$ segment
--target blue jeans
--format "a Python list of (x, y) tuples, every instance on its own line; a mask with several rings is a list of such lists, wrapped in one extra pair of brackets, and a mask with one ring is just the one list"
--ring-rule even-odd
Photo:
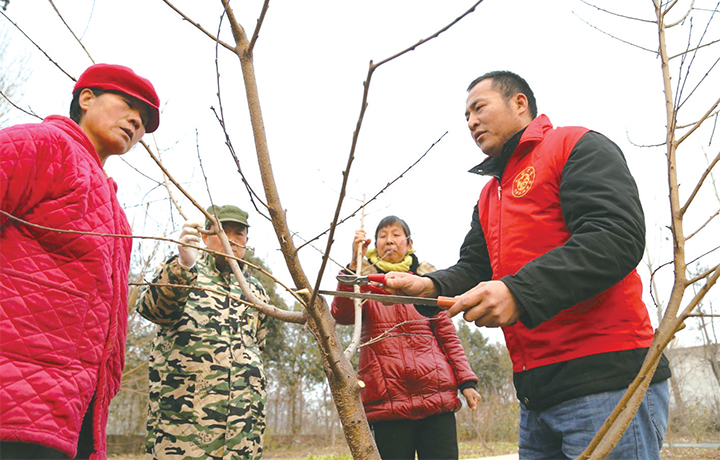
[[(576, 458), (585, 450), (626, 391), (620, 390), (589, 395), (564, 402), (544, 410), (529, 410), (521, 403), (519, 442), (519, 456), (521, 460), (552, 459), (565, 459)], [(667, 428), (669, 404), (669, 391), (668, 380), (651, 385), (636, 415), (615, 448), (605, 459), (610, 460), (659, 460), (664, 437)]]

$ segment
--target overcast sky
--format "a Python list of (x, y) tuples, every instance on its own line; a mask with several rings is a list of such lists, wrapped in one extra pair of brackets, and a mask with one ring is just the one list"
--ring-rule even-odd
[[(535, 92), (540, 113), (547, 114), (555, 125), (583, 125), (605, 134), (620, 145), (638, 182), (647, 217), (649, 251), (655, 264), (669, 261), (667, 181), (664, 148), (639, 148), (638, 144), (663, 144), (665, 120), (660, 63), (654, 54), (615, 40), (598, 29), (650, 49), (657, 49), (656, 25), (619, 19), (575, 0), (487, 0), (450, 31), (375, 71), (342, 216), (347, 214), (394, 179), (442, 137), (421, 162), (367, 208), (366, 228), (371, 234), (380, 218), (393, 213), (409, 222), (418, 256), (440, 268), (453, 264), (469, 226), (472, 208), (486, 179), (466, 172), (485, 158), (470, 137), (464, 117), (467, 84), (489, 70), (508, 69), (524, 76)], [(358, 2), (321, 0), (272, 0), (254, 54), (264, 120), (279, 191), (298, 245), (324, 231), (331, 222), (358, 115), (369, 61), (380, 61), (441, 29), (473, 4), (467, 0), (373, 0)], [(163, 104), (160, 129), (144, 139), (160, 149), (168, 169), (206, 206), (210, 202), (197, 156), (199, 150), (214, 203), (233, 203), (251, 212), (250, 243), (286, 283), (290, 284), (271, 225), (253, 210), (210, 106), (218, 109), (214, 43), (158, 0), (54, 0), (55, 5), (97, 62), (125, 64), (154, 82)], [(165, 191), (156, 186), (162, 175), (140, 147), (119, 158), (109, 159), (105, 170), (120, 183), (120, 196), (137, 233), (156, 234), (167, 230), (176, 235), (182, 220), (171, 220)], [(11, 0), (6, 14), (72, 76), (77, 77), (91, 62), (45, 0)], [(11, 52), (27, 58), (31, 73), (18, 104), (42, 116), (67, 113), (73, 82), (17, 31), (11, 34)], [(221, 47), (219, 57), (222, 103), (233, 144), (253, 188), (262, 194), (238, 59)], [(216, 34), (221, 11), (221, 2), (178, 0), (175, 5)], [(339, 228), (331, 254), (341, 264), (349, 263), (351, 237), (360, 224), (359, 216)], [(648, 19), (653, 17), (652, 1), (605, 0), (602, 8)], [(704, 144), (696, 149), (681, 172), (693, 180), (704, 163), (703, 153), (717, 154), (717, 141), (709, 146), (705, 135)], [(251, 35), (262, 1), (234, 2), (236, 16)], [(304, 248), (300, 257), (310, 279), (315, 280), (321, 257), (313, 248)], [(718, 208), (717, 198), (709, 192), (690, 218), (699, 223)], [(330, 264), (322, 287), (333, 290), (338, 266)], [(690, 247), (690, 254), (700, 254), (712, 246), (712, 237)], [(720, 87), (717, 69), (708, 78), (705, 87)], [(687, 42), (680, 35), (671, 37), (676, 51)], [(221, 34), (225, 42), (233, 42), (226, 23)], [(713, 9), (717, 3), (705, 0), (695, 5)], [(194, 217), (201, 216), (185, 201), (184, 208)], [(34, 121), (19, 113), (13, 122)], [(0, 22), (4, 30), (13, 29), (4, 18)], [(719, 39), (716, 25), (707, 34)], [(716, 256), (707, 259), (707, 266), (718, 261)], [(717, 225), (706, 232), (717, 236)], [(695, 114), (708, 109), (699, 104)], [(639, 267), (647, 281), (647, 268)], [(710, 99), (700, 93), (700, 103)], [(315, 246), (325, 248), (324, 238)], [(717, 288), (709, 298), (717, 300)]]

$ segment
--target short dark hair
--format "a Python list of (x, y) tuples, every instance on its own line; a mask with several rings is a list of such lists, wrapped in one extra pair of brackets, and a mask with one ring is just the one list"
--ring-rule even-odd
[(380, 230), (396, 223), (401, 226), (408, 240), (410, 240), (411, 235), (410, 230), (408, 225), (405, 221), (394, 215), (391, 215), (384, 218), (379, 222), (375, 232), (376, 241)]
[[(69, 117), (78, 124), (79, 124), (83, 114), (83, 111), (79, 104), (79, 97), (83, 89), (79, 89), (73, 96), (70, 107), (69, 113)], [(86, 88), (91, 90), (95, 96), (99, 96), (107, 92), (112, 92), (96, 88)]]
[(518, 93), (522, 93), (527, 97), (530, 113), (533, 119), (537, 117), (537, 103), (533, 92), (526, 81), (518, 75), (509, 71), (491, 71), (473, 80), (467, 89), (468, 93), (475, 86), (482, 81), (488, 79), (492, 79), (492, 87), (500, 93), (506, 101)]

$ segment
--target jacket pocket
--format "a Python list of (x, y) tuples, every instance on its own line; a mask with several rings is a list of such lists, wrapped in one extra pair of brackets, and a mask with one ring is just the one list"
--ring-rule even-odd
[(377, 357), (370, 347), (368, 349), (368, 359), (358, 370), (358, 378), (363, 381), (365, 385), (360, 392), (361, 398), (364, 405), (368, 406), (382, 402), (387, 400), (389, 395), (385, 378)]
[(60, 367), (68, 365), (76, 357), (78, 345), (83, 333), (88, 306), (89, 295), (69, 287), (43, 280), (34, 279), (30, 274), (6, 268), (0, 271), (0, 285), (2, 290), (0, 297), (0, 354), (11, 359), (19, 358), (24, 361)]

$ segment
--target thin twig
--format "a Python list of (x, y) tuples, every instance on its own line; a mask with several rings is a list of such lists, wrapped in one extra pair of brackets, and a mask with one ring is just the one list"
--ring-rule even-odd
[(0, 96), (1, 96), (16, 109), (21, 111), (26, 114), (38, 118), (36, 119), (42, 120), (43, 118), (33, 112), (31, 112), (20, 107), (10, 100), (6, 94), (0, 88)]
[(686, 284), (691, 285), (711, 275), (712, 273), (720, 268), (720, 264), (718, 264), (702, 273), (688, 280)]
[(375, 66), (376, 68), (405, 54), (413, 50), (419, 46), (437, 37), (449, 29), (464, 18), (471, 13), (475, 11), (476, 7), (484, 0), (479, 0), (471, 7), (461, 15), (453, 21), (432, 35), (426, 38), (421, 40), (415, 44), (400, 52), (386, 59), (381, 61)]
[(188, 22), (199, 30), (222, 46), (231, 51), (235, 53), (235, 49), (231, 46), (217, 38), (204, 29), (200, 24), (192, 20), (186, 15), (167, 0), (163, 0), (168, 6), (181, 16), (184, 20)]
[[(421, 336), (425, 337), (427, 335), (417, 334), (409, 334), (405, 333), (401, 334), (391, 335), (391, 332), (399, 327), (409, 323), (422, 322), (429, 321), (433, 321), (438, 319), (438, 317), (433, 317), (431, 318), (418, 319), (410, 320), (406, 320), (393, 326), (385, 331), (381, 334), (374, 338), (372, 338), (368, 341), (359, 345), (358, 349), (368, 346), (390, 337), (398, 336), (410, 335), (417, 336)], [(431, 335), (426, 337), (432, 337)]]
[(718, 209), (715, 213), (710, 216), (699, 228), (688, 236), (686, 237), (686, 241), (689, 240), (695, 236), (699, 233), (712, 221), (719, 215), (720, 215), (720, 209)]
[(62, 72), (74, 82), (77, 80), (67, 72), (56, 62), (36, 43), (32, 39), (14, 22), (3, 12), (1, 10), (0, 13), (18, 30), (41, 52), (45, 55), (48, 60), (53, 64)]
[(693, 127), (684, 135), (680, 139), (676, 141), (676, 145), (679, 145), (697, 130), (701, 125), (716, 109), (720, 104), (720, 97), (714, 103)]
[(669, 61), (676, 58), (698, 50), (705, 47), (718, 43), (720, 43), (720, 39), (718, 39), (707, 43), (684, 51), (675, 55), (669, 57)]
[(719, 152), (702, 174), (695, 187), (686, 201), (685, 205), (682, 206), (679, 211), (681, 215), (684, 215), (699, 192), (700, 189), (710, 175), (713, 169), (720, 161), (720, 152)]
[[(374, 201), (392, 185), (400, 179), (423, 159), (448, 133), (447, 131), (442, 135), (414, 162), (402, 172), (398, 176), (388, 183), (369, 200), (363, 205), (359, 207), (350, 214), (336, 223), (340, 225), (352, 218), (368, 204)], [(305, 246), (318, 239), (330, 231), (330, 229), (324, 231), (320, 234), (309, 240), (306, 240), (303, 244), (298, 247), (297, 252)]]
[(57, 15), (65, 26), (85, 52), (88, 57), (93, 64), (95, 64), (94, 60), (79, 38), (76, 35), (71, 28), (64, 19), (52, 0), (48, 0), (51, 5), (55, 11)]
[(613, 35), (591, 24), (585, 20), (573, 11), (572, 13), (579, 19), (587, 25), (592, 28), (608, 36), (613, 39), (629, 45), (654, 54), (658, 54), (657, 50), (652, 50), (620, 38)]
[(655, 20), (650, 20), (639, 18), (624, 15), (617, 13), (601, 8), (594, 4), (588, 2), (584, 0), (579, 0), (586, 5), (608, 14), (614, 16), (624, 19), (627, 19), (635, 21), (648, 23), (655, 24)]

